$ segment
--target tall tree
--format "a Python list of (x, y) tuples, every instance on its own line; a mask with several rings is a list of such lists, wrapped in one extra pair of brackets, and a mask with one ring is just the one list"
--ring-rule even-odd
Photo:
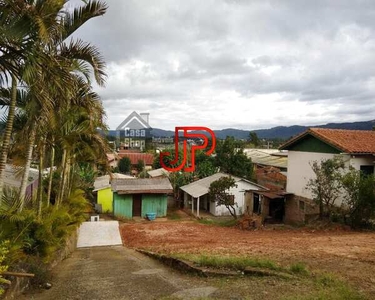
[(336, 201), (340, 196), (342, 192), (341, 175), (344, 165), (343, 159), (339, 156), (335, 156), (335, 157), (331, 159), (327, 159), (320, 161), (314, 161), (311, 163), (311, 167), (315, 175), (315, 178), (309, 180), (307, 187), (312, 193), (313, 198), (319, 206), (319, 210), (320, 218), (323, 218), (325, 216), (330, 216), (333, 207)]
[[(35, 104), (31, 107), (35, 107), (42, 113), (36, 114), (31, 113), (29, 118), (31, 123), (30, 128), (30, 134), (28, 152), (24, 175), (21, 183), (20, 194), (21, 198), (25, 196), (29, 166), (31, 162), (35, 133), (39, 127), (43, 127), (48, 121), (49, 116), (56, 107), (53, 103), (58, 99), (64, 101), (68, 107), (72, 98), (71, 93), (74, 89), (74, 85), (78, 82), (72, 74), (74, 72), (80, 74), (89, 81), (90, 76), (89, 65), (92, 69), (97, 83), (101, 85), (104, 83), (104, 63), (102, 58), (96, 48), (79, 40), (66, 43), (66, 39), (90, 18), (103, 14), (106, 10), (106, 6), (96, 1), (89, 2), (71, 12), (67, 11), (64, 6), (64, 1), (52, 1), (53, 3), (42, 8), (42, 12), (48, 16), (42, 36), (35, 44), (32, 54), (37, 57), (39, 53), (45, 53), (49, 58), (53, 58), (52, 62), (57, 62), (57, 66), (52, 67), (51, 65), (41, 67), (41, 64), (35, 64), (36, 59), (30, 61), (25, 64), (25, 68), (23, 79), (30, 87), (31, 91), (36, 90), (32, 98)], [(53, 76), (49, 70), (59, 70), (57, 76)], [(55, 77), (57, 84), (51, 87), (50, 83)], [(46, 87), (40, 87), (42, 83), (47, 83)], [(39, 91), (47, 91), (45, 94)], [(38, 8), (38, 4), (34, 7)]]
[(118, 164), (119, 172), (120, 172), (124, 174), (129, 174), (131, 170), (131, 162), (130, 158), (126, 157), (124, 157), (120, 159)]
[(244, 152), (244, 146), (243, 142), (235, 140), (233, 137), (228, 137), (223, 141), (217, 143), (216, 150), (216, 166), (219, 167), (221, 171), (237, 176), (246, 178), (251, 180), (253, 173), (253, 165), (250, 158), (248, 158)]
[(16, 103), (17, 90), (18, 80), (21, 76), (22, 72), (22, 61), (25, 59), (27, 51), (29, 51), (33, 36), (29, 31), (31, 24), (27, 16), (25, 3), (22, 1), (11, 1), (5, 0), (0, 2), (0, 83), (2, 84), (7, 81), (10, 76), (11, 80), (11, 92), (10, 94), (6, 126), (2, 141), (0, 157), (0, 202), (2, 197), (4, 174), (5, 166), (7, 161), (11, 136), (13, 130), (13, 126)]
[(249, 139), (250, 143), (254, 145), (254, 147), (259, 147), (260, 145), (260, 141), (258, 137), (256, 132), (250, 132), (249, 135)]
[(195, 175), (196, 175), (200, 178), (202, 178), (210, 176), (216, 173), (217, 169), (215, 165), (215, 157), (213, 156), (208, 156), (202, 151), (198, 151), (196, 152), (195, 153), (196, 157), (195, 158), (196, 168)]

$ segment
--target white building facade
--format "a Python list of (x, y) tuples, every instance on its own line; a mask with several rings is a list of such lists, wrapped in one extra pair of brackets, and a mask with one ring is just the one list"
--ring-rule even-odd
[(223, 173), (217, 173), (213, 175), (196, 181), (181, 187), (180, 189), (183, 193), (184, 208), (189, 209), (195, 215), (199, 217), (202, 212), (211, 214), (215, 216), (230, 216), (230, 213), (224, 204), (217, 206), (216, 202), (210, 200), (208, 195), (210, 184), (222, 177), (228, 177), (230, 176), (235, 179), (237, 187), (229, 188), (229, 193), (234, 196), (234, 200), (236, 212), (237, 215), (242, 215), (246, 210), (245, 203), (245, 192), (248, 190), (264, 190), (264, 188), (248, 180)]

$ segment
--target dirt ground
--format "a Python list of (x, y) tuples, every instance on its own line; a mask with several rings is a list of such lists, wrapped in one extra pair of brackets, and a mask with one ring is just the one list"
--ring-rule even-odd
[(214, 254), (227, 255), (249, 255), (253, 257), (272, 259), (283, 265), (289, 265), (295, 262), (304, 262), (313, 271), (326, 271), (334, 273), (362, 290), (375, 296), (375, 232), (363, 232), (345, 231), (341, 229), (331, 230), (291, 229), (282, 227), (277, 229), (267, 229), (252, 231), (243, 231), (239, 229), (200, 224), (192, 221), (167, 221), (158, 223), (153, 222), (134, 224), (121, 224), (121, 231), (124, 245), (131, 248), (145, 249), (157, 252), (168, 253)]

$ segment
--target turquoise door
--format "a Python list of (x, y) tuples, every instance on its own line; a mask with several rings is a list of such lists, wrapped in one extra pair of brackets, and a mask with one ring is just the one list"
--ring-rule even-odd
[(116, 193), (114, 193), (114, 215), (120, 217), (127, 218), (131, 218), (133, 217), (132, 213), (133, 207), (132, 195), (120, 195)]

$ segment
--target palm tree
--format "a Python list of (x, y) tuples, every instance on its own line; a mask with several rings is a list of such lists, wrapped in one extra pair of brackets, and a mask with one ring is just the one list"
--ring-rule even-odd
[[(32, 157), (34, 143), (37, 130), (45, 125), (48, 121), (49, 116), (55, 108), (56, 99), (64, 102), (68, 105), (71, 91), (77, 83), (76, 76), (72, 76), (72, 72), (81, 74), (84, 78), (89, 79), (90, 68), (91, 66), (96, 80), (99, 85), (104, 85), (104, 62), (96, 48), (79, 40), (77, 41), (71, 41), (68, 45), (65, 41), (76, 29), (89, 19), (105, 12), (106, 7), (99, 2), (93, 1), (69, 14), (64, 14), (64, 17), (58, 18), (61, 14), (63, 7), (53, 7), (55, 14), (55, 24), (50, 17), (51, 25), (51, 39), (47, 40), (41, 39), (34, 49), (33, 54), (43, 53), (51, 58), (49, 68), (41, 67), (39, 63), (35, 63), (35, 59), (25, 66), (25, 81), (30, 87), (31, 91), (35, 91), (33, 94), (34, 105), (30, 108), (37, 108), (33, 113), (29, 114), (35, 118), (30, 118), (30, 127), (29, 142), (25, 167), (25, 172), (22, 181), (20, 191), (20, 197), (24, 197), (26, 192), (27, 180)], [(45, 87), (46, 82), (51, 82), (51, 78), (55, 84)], [(54, 76), (55, 70), (59, 70), (58, 76)], [(56, 33), (57, 26), (60, 31)]]
[(104, 138), (99, 134), (98, 129), (104, 130), (107, 129), (103, 122), (104, 110), (97, 94), (91, 91), (91, 87), (87, 84), (81, 81), (79, 88), (74, 96), (70, 107), (60, 108), (59, 113), (59, 124), (60, 132), (58, 140), (63, 151), (61, 166), (61, 179), (56, 201), (59, 205), (72, 189), (72, 178), (73, 174), (72, 169), (76, 162), (89, 161), (97, 163), (98, 159), (102, 159), (102, 161), (106, 161), (106, 154), (108, 147)]
[[(28, 85), (38, 92), (35, 96), (41, 104), (40, 108), (50, 111), (53, 106), (53, 99), (45, 92), (46, 88), (37, 89), (42, 72), (47, 79), (49, 83), (55, 77), (54, 83), (55, 89), (64, 89), (70, 81), (70, 74), (73, 64), (81, 70), (82, 74), (88, 77), (87, 64), (91, 65), (94, 71), (95, 78), (99, 84), (103, 84), (104, 64), (96, 49), (80, 41), (65, 44), (66, 39), (89, 19), (104, 14), (106, 10), (106, 5), (99, 1), (91, 1), (70, 12), (64, 7), (65, 1), (57, 0), (22, 1), (0, 0), (0, 22), (1, 28), (0, 33), (8, 33), (0, 38), (0, 78), (2, 83), (7, 78), (7, 74), (11, 74), (13, 91), (17, 86), (17, 78), (21, 79)], [(15, 108), (15, 92), (13, 92), (8, 112), (7, 123), (0, 158), (0, 197), (2, 192), (3, 180), (3, 173), (8, 154), (10, 138), (12, 131)], [(29, 144), (33, 144), (34, 132), (37, 126), (30, 125), (30, 137)], [(25, 167), (25, 177), (28, 177), (28, 166), (33, 152), (28, 150), (28, 160)], [(21, 197), (24, 196), (25, 180), (21, 186)], [(55, 54), (59, 51), (60, 59), (56, 58)], [(52, 63), (55, 67), (44, 68)], [(17, 33), (12, 35), (13, 31)]]
[(11, 82), (11, 91), (9, 96), (8, 111), (8, 116), (2, 142), (0, 157), (0, 202), (2, 193), (4, 172), (8, 154), (11, 136), (13, 128), (14, 117), (16, 105), (17, 87), (17, 78), (20, 78), (20, 72), (21, 62), (24, 58), (23, 53), (29, 48), (30, 38), (26, 33), (26, 29), (30, 25), (27, 21), (23, 12), (22, 5), (14, 3), (10, 1), (0, 1), (0, 85), (8, 81), (10, 76)]

